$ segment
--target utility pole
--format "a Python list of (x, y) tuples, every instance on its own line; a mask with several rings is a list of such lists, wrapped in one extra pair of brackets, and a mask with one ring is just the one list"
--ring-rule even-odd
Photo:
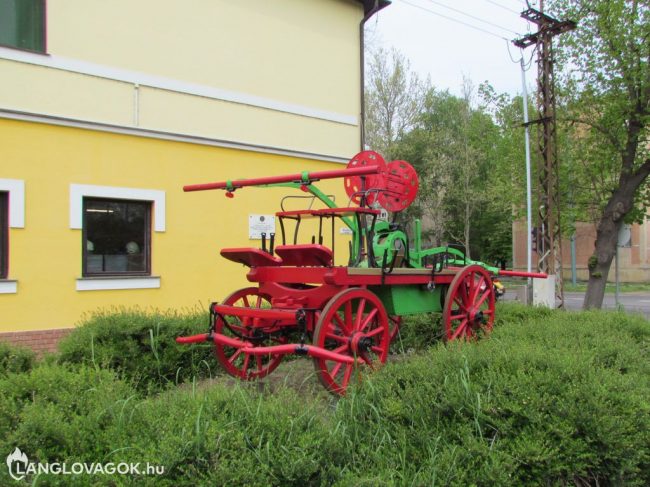
[(514, 46), (524, 49), (530, 46), (536, 46), (538, 50), (537, 62), (538, 66), (538, 119), (530, 122), (539, 125), (538, 137), (539, 162), (538, 167), (539, 189), (539, 214), (541, 234), (537, 250), (539, 254), (538, 267), (540, 271), (555, 276), (555, 297), (559, 307), (564, 307), (559, 195), (559, 164), (557, 154), (557, 133), (556, 126), (552, 40), (554, 36), (575, 29), (576, 23), (572, 21), (560, 21), (543, 13), (543, 0), (540, 0), (540, 10), (529, 8), (521, 13), (521, 17), (537, 25), (538, 32), (526, 35), (513, 41)]

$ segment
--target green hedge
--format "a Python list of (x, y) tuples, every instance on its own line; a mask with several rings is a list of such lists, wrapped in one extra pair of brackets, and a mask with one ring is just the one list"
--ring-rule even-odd
[(4, 342), (0, 342), (0, 377), (9, 373), (26, 372), (32, 369), (35, 361), (35, 353), (26, 348), (11, 345)]
[(499, 324), (490, 339), (474, 344), (439, 345), (422, 355), (387, 367), (347, 400), (340, 403), (341, 413), (349, 429), (347, 436), (354, 439), (355, 449), (350, 470), (342, 484), (359, 485), (375, 483), (466, 485), (650, 485), (650, 323), (645, 319), (618, 313), (567, 313), (510, 305), (499, 308)]
[[(477, 343), (434, 346), (426, 351), (400, 358), (369, 377), (338, 402), (328, 395), (302, 396), (289, 388), (272, 393), (258, 392), (256, 384), (221, 381), (187, 384), (148, 397), (114, 372), (89, 365), (42, 364), (31, 371), (0, 377), (0, 449), (7, 452), (18, 446), (32, 458), (43, 461), (148, 462), (167, 467), (164, 477), (39, 477), (38, 484), (51, 485), (217, 485), (650, 485), (650, 323), (642, 318), (616, 313), (569, 313), (534, 310), (512, 305), (499, 307), (499, 324), (490, 338)], [(9, 485), (4, 466), (0, 470), (0, 485)]]
[(82, 364), (112, 369), (134, 383), (139, 390), (157, 391), (171, 384), (181, 383), (196, 377), (209, 377), (215, 374), (217, 366), (210, 344), (179, 345), (174, 341), (177, 336), (205, 333), (208, 328), (208, 315), (200, 312), (180, 313), (169, 311), (144, 311), (136, 309), (102, 310), (92, 314), (59, 344), (59, 363)]

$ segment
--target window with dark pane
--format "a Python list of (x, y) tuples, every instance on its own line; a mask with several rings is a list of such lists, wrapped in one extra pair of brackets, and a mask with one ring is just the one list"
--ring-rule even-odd
[(45, 0), (0, 0), (0, 45), (9, 46), (32, 51), (45, 52), (46, 41), (45, 40)]
[(8, 272), (8, 235), (9, 231), (8, 212), (8, 192), (0, 192), (0, 278), (7, 278)]
[(83, 213), (83, 276), (120, 275), (150, 275), (150, 228), (151, 202), (84, 198)]

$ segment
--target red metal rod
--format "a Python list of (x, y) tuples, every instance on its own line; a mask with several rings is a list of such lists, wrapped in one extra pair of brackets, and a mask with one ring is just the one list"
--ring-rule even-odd
[[(240, 348), (252, 346), (251, 342), (244, 341), (234, 338), (228, 337), (224, 335), (220, 334), (214, 334), (212, 338), (214, 342), (231, 347)], [(208, 334), (201, 334), (197, 335), (183, 337), (177, 337), (176, 340), (177, 343), (182, 344), (203, 343), (208, 341)]]
[(207, 334), (202, 334), (184, 337), (177, 337), (176, 340), (177, 343), (181, 344), (202, 343), (207, 341), (208, 334), (206, 333)]
[[(187, 185), (183, 187), (184, 192), (218, 189), (227, 189), (229, 190), (241, 188), (247, 186), (254, 186), (271, 184), (289, 182), (303, 182), (303, 173), (296, 173), (294, 174), (264, 177), (260, 178), (242, 179), (201, 184)], [(371, 166), (367, 167), (362, 167), (346, 169), (322, 171), (308, 172), (304, 173), (305, 177), (309, 181), (375, 174), (379, 172), (380, 168), (376, 166)]]
[(234, 338), (228, 337), (224, 335), (220, 334), (213, 334), (213, 342), (223, 345), (235, 348), (241, 348), (251, 346), (253, 345), (249, 342), (244, 341)]
[(289, 311), (266, 308), (248, 308), (224, 305), (215, 305), (213, 308), (216, 313), (228, 316), (235, 316), (255, 318), (262, 318), (274, 320), (296, 320), (296, 311)]
[(548, 275), (544, 273), (530, 273), (517, 271), (499, 270), (498, 276), (522, 277), (539, 278), (544, 278), (544, 279), (548, 277)]
[[(544, 278), (544, 279), (548, 277), (548, 275), (544, 273), (529, 273), (521, 271), (498, 270), (498, 276), (521, 277), (540, 278)], [(447, 269), (458, 272), (464, 268), (460, 267), (449, 266)]]
[[(353, 357), (330, 351), (323, 348), (311, 345), (287, 344), (264, 347), (253, 347), (251, 343), (233, 338), (220, 334), (213, 334), (213, 342), (235, 348), (240, 348), (242, 352), (254, 355), (289, 354), (300, 353), (300, 351), (314, 357), (345, 363), (354, 364), (355, 360)], [(208, 334), (201, 334), (185, 337), (177, 337), (176, 342), (180, 344), (201, 343), (206, 342), (208, 338)]]
[(344, 363), (354, 364), (355, 360), (354, 357), (337, 353), (318, 347), (311, 345), (305, 345), (301, 347), (299, 344), (287, 344), (282, 345), (263, 347), (246, 347), (242, 348), (242, 352), (254, 355), (286, 354), (297, 353), (297, 350), (301, 350), (311, 356)]

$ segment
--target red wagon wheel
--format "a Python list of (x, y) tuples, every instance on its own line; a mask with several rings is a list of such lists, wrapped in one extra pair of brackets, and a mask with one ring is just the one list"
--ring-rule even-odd
[[(358, 358), (365, 367), (373, 369), (385, 362), (388, 354), (390, 339), (388, 316), (379, 298), (370, 291), (360, 288), (350, 288), (342, 291), (333, 297), (324, 308), (316, 326), (313, 344), (337, 353)], [(319, 379), (329, 391), (343, 395), (354, 373), (360, 373), (362, 367), (333, 360), (315, 358), (314, 363)]]
[[(229, 374), (245, 380), (259, 379), (271, 373), (282, 362), (282, 354), (254, 355), (243, 352), (237, 348), (215, 343), (215, 354), (218, 360)], [(233, 338), (249, 340), (256, 346), (266, 346), (287, 343), (287, 338), (283, 336), (260, 340), (255, 339), (257, 330), (250, 326), (246, 326), (245, 318), (230, 316), (225, 317), (228, 327), (222, 317), (218, 316), (215, 321), (214, 332)], [(258, 288), (251, 287), (237, 290), (224, 299), (221, 304), (246, 308), (255, 308), (270, 307), (271, 297), (260, 293)]]
[(460, 338), (470, 339), (476, 337), (481, 333), (489, 332), (492, 328), (495, 316), (495, 296), (491, 278), (489, 274), (483, 267), (476, 265), (471, 265), (462, 269), (454, 278), (449, 287), (446, 297), (443, 313), (443, 321), (445, 328), (445, 340), (452, 340)]

